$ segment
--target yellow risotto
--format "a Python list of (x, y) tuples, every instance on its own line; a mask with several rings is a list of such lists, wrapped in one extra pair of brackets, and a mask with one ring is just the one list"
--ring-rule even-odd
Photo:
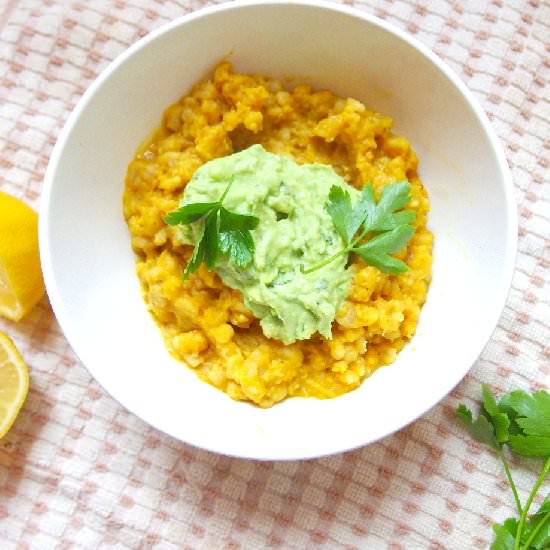
[[(194, 370), (200, 378), (238, 399), (268, 407), (290, 396), (332, 398), (356, 388), (380, 366), (391, 364), (408, 340), (413, 336), (430, 281), (432, 258), (432, 234), (426, 227), (429, 204), (427, 194), (417, 174), (418, 160), (407, 139), (393, 134), (391, 118), (369, 110), (357, 100), (341, 98), (328, 91), (316, 91), (304, 84), (288, 91), (280, 81), (265, 76), (237, 74), (228, 62), (218, 64), (211, 78), (199, 84), (165, 111), (160, 128), (140, 147), (128, 168), (123, 202), (145, 303), (159, 326), (171, 354)], [(166, 214), (178, 207), (182, 192), (197, 168), (212, 159), (238, 152), (258, 142), (270, 152), (291, 157), (298, 163), (326, 163), (358, 190), (370, 181), (378, 192), (388, 183), (405, 179), (410, 182), (412, 198), (408, 208), (416, 210), (415, 234), (401, 253), (395, 255), (406, 262), (410, 270), (398, 276), (385, 274), (351, 254), (353, 278), (347, 296), (336, 315), (330, 340), (320, 336), (286, 345), (264, 336), (258, 321), (244, 305), (241, 293), (226, 286), (215, 272), (209, 272), (203, 265), (184, 282), (181, 275), (194, 247), (180, 243), (177, 230), (164, 224)]]

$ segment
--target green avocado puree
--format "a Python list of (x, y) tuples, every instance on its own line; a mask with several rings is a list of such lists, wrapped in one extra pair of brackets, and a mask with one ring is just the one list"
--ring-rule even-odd
[[(328, 166), (319, 164), (298, 164), (288, 158), (266, 152), (261, 145), (253, 145), (246, 150), (208, 162), (198, 169), (186, 187), (181, 202), (181, 206), (192, 203), (218, 201), (231, 181), (232, 185), (222, 204), (229, 211), (257, 216), (260, 220), (258, 227), (251, 232), (255, 246), (254, 262), (243, 271), (224, 259), (216, 264), (216, 270), (226, 285), (242, 292), (245, 304), (259, 320), (264, 334), (286, 344), (309, 338), (317, 332), (326, 337), (331, 338), (331, 326), (338, 308), (346, 296), (351, 275), (346, 268), (347, 257), (344, 255), (323, 268), (306, 275), (301, 272), (302, 266), (306, 269), (342, 249), (344, 244), (325, 208), (331, 186), (336, 185), (346, 189), (354, 199), (359, 194)], [(197, 229), (194, 225), (181, 228), (183, 241), (193, 245)]]

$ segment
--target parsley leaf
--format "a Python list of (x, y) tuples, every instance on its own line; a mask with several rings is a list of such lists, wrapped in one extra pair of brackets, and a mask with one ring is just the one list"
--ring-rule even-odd
[(193, 203), (184, 206), (168, 214), (165, 218), (165, 222), (170, 225), (185, 224), (193, 223), (217, 207), (219, 203)]
[(534, 515), (544, 515), (550, 512), (550, 492), (546, 497), (542, 504), (540, 508)]
[(483, 409), (485, 414), (490, 420), (494, 428), (496, 439), (498, 443), (506, 443), (509, 439), (509, 433), (510, 421), (507, 415), (500, 411), (495, 398), (486, 384), (482, 385)]
[(357, 251), (358, 255), (368, 264), (373, 266), (383, 272), (391, 274), (398, 275), (407, 271), (409, 267), (403, 261), (386, 254), (364, 251)]
[(537, 512), (531, 515), (525, 525), (522, 541), (525, 545), (524, 548), (539, 550), (542, 550), (550, 548), (550, 493), (546, 498)]
[[(519, 543), (519, 547), (523, 550), (544, 550), (550, 548), (550, 495), (548, 495), (538, 511), (528, 517), (524, 525)], [(501, 524), (493, 524), (493, 530), (495, 533), (495, 540), (491, 546), (491, 550), (514, 550), (519, 525), (517, 518), (509, 518)]]
[[(544, 550), (550, 547), (550, 495), (548, 495), (537, 512), (531, 515), (524, 524), (519, 543), (519, 547), (523, 550)], [(515, 518), (509, 518), (501, 524), (496, 522), (493, 526), (493, 530), (495, 533), (495, 540), (491, 546), (491, 550), (514, 550), (518, 529), (518, 520)]]
[(216, 263), (219, 254), (218, 239), (218, 214), (217, 210), (213, 210), (205, 216), (204, 222), (204, 234), (201, 243), (204, 247), (204, 262), (209, 270), (213, 269)]
[(550, 394), (544, 391), (539, 391), (531, 395), (523, 391), (513, 391), (510, 395), (510, 406), (515, 410), (518, 415), (516, 422), (522, 429), (525, 434), (550, 437)]
[(503, 395), (498, 402), (498, 407), (500, 412), (506, 414), (510, 421), (509, 432), (510, 435), (515, 435), (523, 433), (516, 421), (518, 415), (512, 407), (510, 403), (510, 393)]
[(495, 435), (494, 427), (485, 416), (481, 415), (474, 421), (472, 411), (462, 404), (457, 407), (456, 413), (469, 433), (476, 441), (487, 444), (494, 449), (500, 449), (499, 443)]
[(219, 238), (219, 246), (222, 253), (227, 254), (232, 262), (239, 268), (244, 268), (252, 262), (255, 249), (253, 240), (250, 231), (258, 226), (259, 220), (257, 217), (232, 213), (221, 206), (220, 213)]
[[(389, 255), (402, 249), (414, 234), (413, 224), (417, 214), (411, 210), (402, 210), (411, 199), (410, 184), (405, 181), (389, 184), (383, 188), (379, 201), (376, 203), (373, 185), (369, 183), (365, 185), (356, 204), (352, 206), (351, 197), (347, 191), (337, 186), (332, 186), (325, 207), (331, 218), (336, 230), (345, 243), (345, 248), (330, 257), (311, 267), (302, 271), (307, 274), (323, 267), (337, 258), (350, 252), (356, 253), (367, 263), (386, 273), (399, 274), (407, 271), (408, 267), (404, 262)], [(372, 237), (365, 241), (366, 236)]]
[(489, 550), (514, 550), (514, 546), (517, 532), (517, 520), (514, 518), (508, 518), (501, 524), (493, 524), (492, 528), (495, 534), (495, 538)]
[(380, 226), (380, 230), (390, 230), (401, 225), (408, 224), (413, 224), (416, 218), (416, 212), (412, 210), (404, 210), (402, 211), (396, 212), (387, 217), (383, 225)]
[[(350, 224), (351, 233), (350, 238), (357, 232), (363, 223), (366, 223), (366, 220), (376, 212), (376, 205), (373, 185), (369, 183), (363, 187), (359, 199), (353, 209)], [(413, 216), (416, 214), (411, 211)]]
[(515, 453), (525, 456), (538, 456), (543, 457), (550, 456), (550, 394), (544, 391), (538, 391), (531, 395), (521, 390), (516, 390), (508, 394), (502, 401), (504, 408), (513, 411), (513, 420), (516, 427), (514, 434), (510, 436), (510, 444)]
[(350, 196), (348, 192), (340, 187), (336, 186), (332, 186), (329, 193), (329, 200), (326, 206), (326, 209), (333, 221), (336, 230), (346, 244), (348, 244), (361, 223), (352, 231), (351, 219), (353, 214), (353, 210)]
[[(457, 407), (456, 414), (473, 438), (493, 448), (501, 460), (513, 493), (520, 519), (509, 518), (502, 524), (492, 525), (496, 536), (490, 550), (548, 550), (550, 546), (550, 494), (536, 513), (528, 515), (531, 506), (539, 490), (550, 471), (550, 394), (543, 390), (531, 394), (517, 390), (505, 394), (498, 402), (487, 385), (483, 385), (482, 390), (483, 403), (481, 413), (475, 421), (472, 412), (462, 404)], [(545, 458), (545, 462), (524, 506), (521, 505), (517, 488), (512, 478), (508, 462), (504, 450), (505, 446), (514, 453), (524, 456)]]
[(252, 262), (255, 248), (253, 238), (250, 232), (258, 226), (260, 219), (254, 216), (231, 212), (222, 206), (222, 202), (226, 196), (231, 186), (230, 182), (219, 201), (210, 203), (193, 203), (183, 206), (167, 215), (164, 221), (169, 225), (187, 225), (195, 223), (200, 224), (196, 238), (196, 243), (192, 256), (183, 273), (183, 280), (187, 279), (191, 273), (197, 271), (201, 263), (205, 263), (209, 270), (214, 269), (221, 254), (227, 256), (228, 260), (241, 269), (246, 267)]
[(243, 231), (255, 229), (258, 225), (260, 220), (257, 217), (249, 215), (244, 215), (231, 212), (227, 210), (222, 206), (220, 209), (220, 231), (225, 231), (229, 229), (236, 230), (243, 230)]
[(254, 248), (254, 243), (250, 232), (239, 230), (220, 232), (219, 239), (220, 249), (223, 253), (228, 254), (234, 264), (238, 267), (242, 269), (246, 268), (253, 260)]
[(197, 244), (194, 249), (192, 256), (185, 269), (183, 275), (183, 279), (186, 280), (189, 276), (193, 272), (197, 271), (200, 265), (203, 261), (205, 252), (205, 248), (203, 238), (205, 231), (205, 226), (206, 225), (202, 224), (199, 231), (199, 235), (197, 237)]
[(409, 225), (400, 225), (371, 239), (361, 246), (353, 249), (358, 253), (365, 251), (378, 251), (386, 253), (390, 253), (398, 251), (403, 248), (414, 233), (414, 229)]
[(530, 436), (516, 435), (514, 436), (510, 436), (510, 444), (515, 453), (529, 457), (546, 457), (550, 456), (550, 438), (537, 436)]
[(389, 256), (390, 253), (398, 251), (403, 248), (410, 239), (414, 233), (413, 227), (409, 225), (400, 225), (389, 231), (379, 235), (371, 239), (361, 246), (353, 249), (364, 261), (386, 273), (397, 274), (402, 273), (408, 270), (407, 266), (403, 261)]
[(376, 208), (371, 208), (365, 222), (365, 229), (368, 231), (383, 231), (395, 227), (394, 217), (397, 211), (405, 207), (411, 199), (410, 186), (408, 182), (402, 181), (393, 183), (384, 187)]

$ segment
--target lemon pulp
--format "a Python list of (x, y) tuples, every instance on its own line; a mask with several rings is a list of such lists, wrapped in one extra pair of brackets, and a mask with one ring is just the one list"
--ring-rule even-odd
[(29, 378), (27, 366), (11, 340), (8, 336), (0, 331), (0, 439), (8, 432), (16, 418), (27, 396), (29, 384)]
[(44, 294), (44, 285), (41, 272), (38, 243), (38, 217), (35, 211), (18, 199), (0, 191), (0, 315), (12, 320), (18, 321), (31, 310)]

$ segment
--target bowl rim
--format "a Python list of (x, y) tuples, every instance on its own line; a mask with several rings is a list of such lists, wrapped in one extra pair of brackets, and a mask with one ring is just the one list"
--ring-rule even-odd
[[(237, 0), (201, 8), (160, 26), (128, 47), (106, 66), (86, 90), (67, 119), (52, 151), (44, 179), (39, 216), (39, 243), (41, 262), (46, 288), (52, 309), (66, 339), (85, 368), (107, 394), (122, 406), (148, 425), (177, 440), (203, 450), (240, 458), (262, 460), (302, 460), (328, 456), (366, 446), (399, 431), (424, 415), (443, 399), (465, 376), (482, 353), (493, 334), (507, 302), (515, 267), (518, 236), (518, 217), (512, 177), (501, 143), (485, 112), (476, 98), (460, 78), (441, 58), (425, 45), (405, 31), (369, 13), (356, 8), (323, 0)], [(286, 6), (290, 5), (307, 7), (329, 11), (354, 17), (390, 33), (417, 51), (451, 82), (465, 100), (479, 122), (493, 152), (500, 172), (508, 225), (505, 237), (505, 266), (501, 296), (491, 316), (491, 323), (487, 323), (484, 344), (470, 364), (465, 365), (459, 376), (450, 379), (445, 394), (434, 396), (419, 414), (400, 423), (382, 436), (343, 448), (331, 449), (321, 453), (287, 453), (283, 456), (265, 456), (260, 449), (257, 455), (225, 452), (213, 445), (184, 440), (166, 431), (156, 423), (146, 419), (109, 391), (80, 357), (74, 344), (77, 340), (66, 311), (65, 304), (55, 278), (48, 235), (50, 228), (49, 210), (57, 171), (68, 139), (81, 115), (96, 92), (124, 62), (164, 34), (191, 22), (218, 13), (256, 6)]]

